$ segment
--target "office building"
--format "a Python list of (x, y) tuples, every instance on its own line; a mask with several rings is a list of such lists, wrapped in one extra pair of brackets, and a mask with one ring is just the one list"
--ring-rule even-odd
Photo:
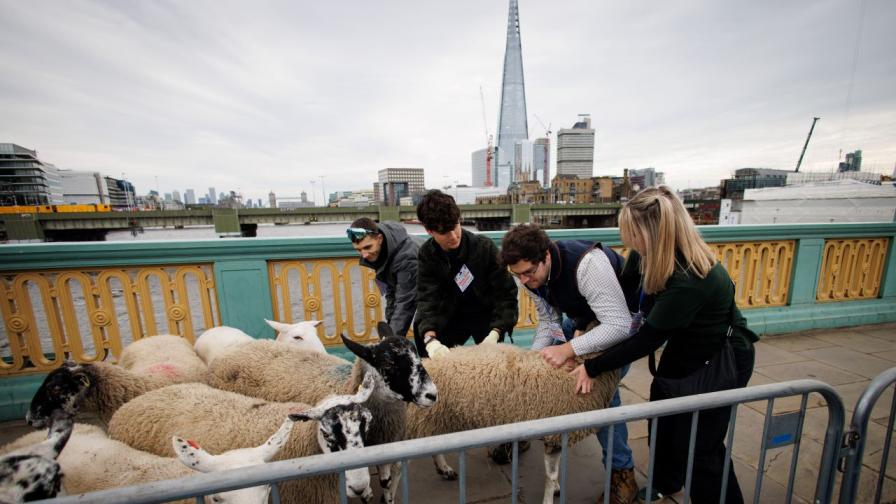
[(55, 166), (51, 164), (42, 162), (38, 157), (36, 151), (11, 143), (0, 143), (0, 205), (6, 206), (15, 205), (41, 205), (60, 204), (64, 203), (61, 179)]
[(105, 204), (109, 202), (109, 191), (108, 191), (105, 178), (98, 172), (85, 171), (79, 170), (58, 170), (62, 186), (64, 204)]
[(839, 163), (837, 172), (857, 172), (861, 171), (862, 151), (857, 149), (855, 152), (847, 153), (846, 156), (845, 161)]
[(633, 187), (636, 191), (642, 189), (649, 187), (654, 187), (665, 183), (664, 174), (663, 172), (658, 172), (652, 167), (641, 169), (631, 169), (628, 171), (630, 180)]
[(484, 148), (472, 152), (471, 159), (472, 187), (482, 187), (486, 186), (487, 158), (488, 148)]
[(187, 205), (195, 205), (197, 202), (194, 189), (186, 189), (184, 195), (184, 203)]
[(277, 199), (275, 194), (272, 190), (268, 195), (268, 199), (270, 208), (277, 208)]
[(545, 188), (549, 187), (550, 181), (550, 138), (537, 138), (533, 145), (533, 180), (537, 180), (541, 181), (541, 185)]
[(402, 197), (411, 197), (415, 204), (425, 191), (424, 184), (424, 168), (386, 168), (378, 171), (378, 182), (374, 183), (374, 198), (377, 203), (392, 206), (398, 205)]
[(502, 91), (498, 127), (497, 150), (495, 155), (494, 186), (500, 188), (507, 188), (513, 181), (515, 162), (515, 147), (518, 141), (528, 140), (527, 115), (522, 57), (519, 14), (517, 0), (510, 0), (502, 81)]
[[(722, 190), (721, 197), (727, 199), (742, 200), (745, 189), (756, 189), (770, 187), (780, 187), (785, 185), (789, 174), (794, 173), (789, 170), (784, 170), (764, 168), (742, 168), (735, 170), (734, 178), (722, 180)], [(739, 210), (738, 207), (733, 210)]]
[(218, 199), (215, 188), (213, 187), (209, 187), (208, 190), (208, 203), (212, 205), (216, 205), (218, 200)]
[(595, 132), (591, 127), (591, 119), (589, 114), (579, 114), (580, 120), (569, 129), (560, 129), (557, 134), (557, 175), (569, 175), (581, 178), (588, 178), (593, 177)]
[(172, 198), (174, 201), (183, 202), (182, 198), (181, 200), (181, 195), (180, 191), (176, 190), (173, 190), (172, 193)]

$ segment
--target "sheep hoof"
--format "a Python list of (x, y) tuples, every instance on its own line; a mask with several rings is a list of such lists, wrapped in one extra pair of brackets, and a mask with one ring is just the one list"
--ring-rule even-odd
[(448, 470), (437, 470), (438, 474), (446, 481), (455, 481), (458, 477), (457, 473), (452, 469), (449, 468)]

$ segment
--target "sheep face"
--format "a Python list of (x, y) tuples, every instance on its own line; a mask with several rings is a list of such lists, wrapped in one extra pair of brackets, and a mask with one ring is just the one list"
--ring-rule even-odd
[(36, 392), (33, 398), (26, 416), (26, 421), (34, 427), (39, 428), (45, 427), (48, 421), (55, 415), (61, 414), (70, 416), (74, 416), (77, 412), (80, 401), (91, 385), (92, 381), (88, 369), (88, 365), (80, 365), (66, 360), (61, 367), (50, 372)]
[(19, 502), (51, 498), (59, 494), (62, 476), (59, 464), (54, 460), (38, 454), (8, 455), (0, 459), (0, 502)]
[(377, 328), (382, 341), (374, 345), (361, 345), (342, 336), (343, 341), (347, 348), (374, 368), (382, 378), (386, 385), (386, 392), (395, 399), (413, 403), (421, 407), (431, 407), (437, 399), (437, 389), (425, 369), (412, 343), (403, 338), (396, 337), (387, 324), (380, 322)]
[[(375, 386), (375, 378), (369, 374), (364, 379), (357, 392), (354, 396), (343, 395), (331, 396), (321, 401), (313, 408), (290, 412), (289, 419), (296, 421), (316, 420), (318, 424), (318, 443), (322, 451), (326, 453), (363, 448), (366, 434), (372, 418), (370, 411), (362, 405), (370, 396)], [(367, 467), (345, 471), (346, 491), (348, 497), (361, 497), (367, 501), (372, 495), (369, 472)]]
[(277, 331), (276, 341), (295, 345), (295, 346), (304, 350), (326, 353), (326, 350), (318, 336), (317, 328), (321, 323), (321, 321), (315, 320), (304, 321), (293, 324), (287, 324), (268, 320), (264, 320), (267, 324)]

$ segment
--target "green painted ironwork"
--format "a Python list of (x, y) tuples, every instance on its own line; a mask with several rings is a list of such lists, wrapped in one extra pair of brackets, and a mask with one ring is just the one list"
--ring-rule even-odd
[(379, 220), (380, 222), (389, 221), (400, 221), (400, 207), (394, 206), (378, 206)]
[(530, 205), (522, 204), (513, 204), (512, 210), (511, 223), (514, 224), (529, 223), (531, 220), (531, 209)]

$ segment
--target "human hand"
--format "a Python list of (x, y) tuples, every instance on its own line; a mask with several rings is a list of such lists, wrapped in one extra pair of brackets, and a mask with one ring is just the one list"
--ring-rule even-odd
[(480, 344), (485, 343), (497, 343), (499, 342), (500, 334), (497, 330), (493, 329), (483, 340)]
[(426, 349), (428, 354), (431, 359), (437, 359), (445, 356), (449, 354), (450, 350), (444, 345), (435, 338), (426, 345)]
[(555, 345), (546, 347), (541, 350), (540, 354), (544, 361), (546, 362), (554, 368), (559, 368), (565, 364), (569, 359), (575, 356), (574, 352), (570, 344), (568, 343), (561, 345)]
[(573, 334), (573, 338), (580, 336), (585, 333), (585, 331), (577, 329), (575, 329)]
[(561, 370), (562, 369), (569, 372), (573, 371), (577, 365), (575, 358), (570, 358), (561, 366)]
[(591, 392), (593, 385), (593, 379), (589, 377), (584, 365), (578, 365), (570, 374), (575, 378), (575, 384), (574, 393), (587, 394)]

